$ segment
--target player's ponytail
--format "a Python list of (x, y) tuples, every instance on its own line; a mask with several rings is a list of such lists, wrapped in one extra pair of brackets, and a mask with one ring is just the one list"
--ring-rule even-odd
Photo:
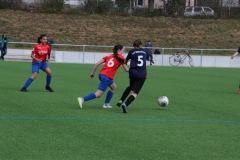
[(113, 49), (114, 58), (115, 58), (121, 63), (125, 62), (123, 61), (125, 60), (119, 57), (118, 56), (118, 52), (116, 52), (120, 49), (121, 51), (123, 48), (124, 47), (120, 44), (116, 45), (115, 45)]
[(46, 36), (48, 35), (42, 34), (41, 33), (40, 37), (38, 37), (37, 43), (40, 44), (41, 43), (41, 39)]

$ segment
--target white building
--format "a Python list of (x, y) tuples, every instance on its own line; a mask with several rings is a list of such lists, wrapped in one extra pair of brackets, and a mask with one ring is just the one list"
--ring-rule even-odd
[[(81, 5), (80, 6), (84, 4), (85, 4), (85, 0), (64, 0), (65, 4), (70, 5), (77, 6)], [(22, 3), (25, 4), (32, 4), (42, 2), (39, 0), (22, 0)]]
[[(240, 0), (219, 0), (219, 6), (228, 7), (240, 7)], [(86, 4), (87, 0), (63, 0), (66, 2), (63, 4), (70, 6), (84, 6)], [(132, 7), (144, 8), (148, 8), (148, 0), (128, 0), (131, 1), (133, 5)], [(163, 8), (163, 4), (168, 2), (168, 0), (154, 0), (154, 9)], [(35, 4), (41, 2), (41, 0), (22, 0), (22, 2), (24, 5), (29, 4)], [(186, 0), (185, 6), (196, 6), (199, 4), (194, 4), (198, 2), (197, 0)], [(117, 3), (117, 0), (111, 0), (115, 2), (116, 1)]]
[(240, 0), (222, 0), (222, 6), (227, 7), (240, 7)]

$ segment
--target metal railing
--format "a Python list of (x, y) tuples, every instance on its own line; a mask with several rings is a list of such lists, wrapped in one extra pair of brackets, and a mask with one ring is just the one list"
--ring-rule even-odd
[[(219, 53), (215, 55), (226, 55), (227, 52), (231, 52), (232, 55), (238, 49), (213, 49), (193, 48), (176, 48), (156, 47), (152, 47), (152, 50), (158, 49), (161, 53), (161, 54), (157, 56), (162, 56), (161, 61), (162, 59), (161, 65), (165, 64), (164, 63), (164, 56), (166, 55), (170, 55), (175, 53), (178, 51), (188, 50), (189, 51), (191, 55), (195, 55), (200, 56), (200, 66), (202, 66), (203, 60), (203, 56), (213, 55), (214, 57), (214, 53), (218, 52)], [(83, 61), (84, 63), (85, 54), (87, 54), (87, 52), (94, 52), (98, 53), (105, 52), (112, 52), (112, 48), (115, 46), (88, 45), (82, 44), (84, 45), (76, 44), (52, 44), (52, 50), (55, 51), (60, 50), (64, 50), (67, 46), (68, 47), (67, 50), (70, 51), (75, 51), (82, 52), (83, 54)], [(23, 46), (26, 45), (33, 45), (37, 43), (27, 42), (9, 42), (9, 44), (16, 44), (20, 45), (21, 43), (21, 48), (18, 49), (21, 49), (25, 47)], [(133, 47), (129, 46), (124, 46), (123, 53), (124, 54), (126, 55)], [(211, 52), (211, 54), (207, 54), (205, 55), (203, 54), (207, 52)], [(32, 49), (32, 47), (28, 48), (25, 48), (26, 49)], [(15, 47), (13, 47), (17, 49), (19, 48)], [(147, 47), (142, 47), (145, 48)]]

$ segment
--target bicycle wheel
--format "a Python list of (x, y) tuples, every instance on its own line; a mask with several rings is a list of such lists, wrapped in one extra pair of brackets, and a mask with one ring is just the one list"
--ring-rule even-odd
[(173, 55), (169, 57), (169, 61), (170, 65), (174, 66), (178, 66), (180, 63), (179, 58), (176, 57), (178, 56)]
[(194, 62), (192, 57), (190, 56), (187, 57), (189, 58), (188, 61), (190, 65), (190, 66), (194, 67)]

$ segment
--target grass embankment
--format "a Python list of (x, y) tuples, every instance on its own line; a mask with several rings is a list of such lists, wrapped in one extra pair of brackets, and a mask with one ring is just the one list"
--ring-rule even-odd
[[(127, 16), (105, 15), (92, 14), (88, 15), (51, 14), (8, 10), (0, 10), (1, 18), (1, 31), (8, 33), (10, 39), (15, 42), (35, 42), (38, 36), (43, 33), (51, 35), (56, 43), (73, 44), (105, 45), (111, 46), (120, 43), (126, 46), (131, 46), (134, 39), (140, 39), (144, 42), (150, 39), (155, 47), (191, 48), (234, 49), (239, 47), (239, 43), (237, 40), (240, 35), (240, 20), (236, 19), (201, 19), (162, 17), (145, 17)], [(16, 46), (21, 48), (21, 45)]]

